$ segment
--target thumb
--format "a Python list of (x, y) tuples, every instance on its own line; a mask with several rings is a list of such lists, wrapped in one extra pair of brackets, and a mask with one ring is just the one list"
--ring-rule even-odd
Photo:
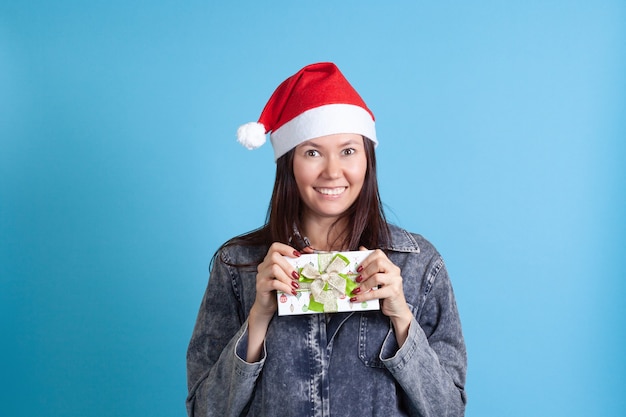
[(361, 251), (367, 251), (368, 249), (364, 246), (360, 246), (359, 249)]

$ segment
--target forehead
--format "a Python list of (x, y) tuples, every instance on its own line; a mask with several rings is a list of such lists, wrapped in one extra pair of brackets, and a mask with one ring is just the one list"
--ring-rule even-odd
[(306, 146), (321, 147), (339, 147), (348, 145), (353, 146), (363, 145), (364, 137), (358, 134), (332, 134), (334, 135), (329, 135), (315, 138), (302, 142), (298, 147)]

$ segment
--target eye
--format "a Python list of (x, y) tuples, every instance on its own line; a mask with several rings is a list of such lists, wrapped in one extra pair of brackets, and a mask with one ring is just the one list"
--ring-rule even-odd
[(347, 156), (352, 155), (357, 151), (353, 148), (347, 148), (342, 151), (343, 155)]
[(309, 157), (314, 157), (319, 156), (319, 152), (317, 150), (313, 149), (310, 149), (305, 151), (305, 155)]

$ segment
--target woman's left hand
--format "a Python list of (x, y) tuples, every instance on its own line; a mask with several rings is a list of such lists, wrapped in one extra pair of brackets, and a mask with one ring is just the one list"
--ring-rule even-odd
[[(413, 317), (405, 298), (403, 290), (403, 281), (400, 268), (393, 264), (382, 250), (377, 249), (362, 261), (357, 271), (360, 275), (355, 279), (360, 285), (351, 294), (351, 302), (361, 302), (374, 299), (381, 299), (381, 311), (392, 320), (400, 347), (404, 342), (408, 334), (408, 329)], [(366, 250), (362, 246), (360, 250)]]

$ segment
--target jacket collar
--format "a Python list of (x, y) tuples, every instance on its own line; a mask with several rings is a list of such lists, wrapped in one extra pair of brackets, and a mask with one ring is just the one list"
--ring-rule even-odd
[(388, 224), (391, 236), (391, 244), (383, 246), (383, 249), (400, 252), (420, 253), (420, 249), (417, 241), (414, 236), (405, 230), (393, 224)]
[[(389, 250), (399, 252), (420, 253), (420, 249), (416, 239), (411, 233), (395, 225), (388, 223), (391, 240), (391, 244), (382, 245), (381, 249)], [(289, 244), (294, 245), (295, 243), (297, 250), (311, 245), (310, 244), (307, 238), (302, 236), (294, 223), (293, 230), (293, 234), (289, 240)]]

